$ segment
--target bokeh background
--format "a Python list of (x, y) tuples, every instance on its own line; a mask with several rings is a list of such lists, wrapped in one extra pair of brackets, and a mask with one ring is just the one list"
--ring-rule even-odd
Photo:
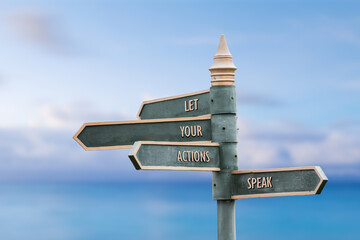
[(140, 1), (0, 0), (0, 239), (216, 239), (216, 202), (211, 199), (211, 173), (151, 171), (136, 171), (127, 156), (129, 150), (85, 151), (71, 138), (84, 122), (126, 120), (134, 120), (142, 101), (203, 90), (210, 87), (210, 67), (219, 42), (220, 34), (224, 33), (236, 67), (239, 137), (238, 152), (240, 169), (259, 169), (277, 167), (310, 166), (320, 165), (330, 180), (320, 196), (314, 196), (237, 200), (237, 234), (239, 239), (357, 239), (359, 235), (360, 163), (360, 1), (345, 0), (201, 1)]

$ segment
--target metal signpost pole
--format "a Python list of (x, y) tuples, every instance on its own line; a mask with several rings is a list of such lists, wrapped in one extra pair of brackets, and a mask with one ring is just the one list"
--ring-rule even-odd
[(219, 143), (220, 157), (220, 172), (213, 172), (213, 199), (217, 201), (217, 214), (218, 240), (236, 240), (235, 212), (235, 200), (231, 199), (232, 171), (238, 169), (237, 150), (237, 137), (236, 114), (237, 110), (236, 105), (236, 92), (234, 84), (234, 77), (236, 68), (233, 63), (232, 58), (226, 43), (224, 35), (221, 35), (219, 46), (214, 58), (214, 62), (210, 69), (211, 73), (210, 104), (211, 121), (212, 137), (212, 141)]

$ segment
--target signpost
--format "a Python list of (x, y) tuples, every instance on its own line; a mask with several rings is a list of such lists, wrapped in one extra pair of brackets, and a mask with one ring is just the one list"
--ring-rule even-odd
[(235, 200), (245, 198), (305, 195), (320, 194), (326, 183), (327, 179), (320, 167), (304, 167), (260, 170), (238, 171), (237, 147), (236, 106), (235, 74), (236, 68), (233, 63), (232, 57), (227, 46), (224, 35), (222, 34), (213, 64), (210, 68), (211, 76), (211, 89), (182, 95), (143, 102), (137, 115), (140, 120), (92, 123), (85, 123), (73, 137), (85, 150), (96, 150), (130, 148), (129, 158), (137, 170), (172, 170), (213, 171), (212, 183), (213, 199), (217, 200), (218, 230), (218, 240), (236, 240), (235, 219)]
[(320, 167), (316, 166), (317, 167), (300, 167), (276, 169), (241, 171), (233, 171), (232, 194), (232, 199), (254, 198), (261, 197), (289, 196), (304, 195), (309, 195), (320, 194), (327, 181), (327, 178)]
[(135, 143), (129, 154), (129, 157), (137, 170), (177, 170), (200, 171), (220, 171), (220, 166), (219, 148), (218, 150), (219, 144), (215, 143), (197, 143), (165, 142), (143, 141)]
[(147, 101), (143, 102), (139, 110), (138, 115), (138, 119), (152, 119), (167, 118), (188, 117), (192, 117), (210, 114), (210, 108), (209, 101), (210, 89), (202, 91), (186, 94), (170, 97)]
[(135, 141), (166, 141), (189, 142), (195, 141), (198, 142), (211, 142), (211, 128), (210, 115), (200, 117), (164, 119), (148, 120), (120, 121), (93, 123), (85, 123), (74, 136), (74, 139), (86, 150), (97, 150), (112, 149), (131, 148)]

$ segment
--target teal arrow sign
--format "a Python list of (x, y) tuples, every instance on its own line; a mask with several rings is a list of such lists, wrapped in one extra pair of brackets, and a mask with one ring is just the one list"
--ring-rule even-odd
[(241, 171), (233, 171), (232, 174), (233, 179), (232, 184), (232, 199), (252, 198), (261, 197), (288, 196), (320, 194), (328, 179), (320, 167), (316, 166), (317, 167), (299, 167), (275, 169)]
[(129, 157), (137, 170), (172, 170), (205, 171), (220, 171), (219, 164), (220, 164), (219, 155), (219, 144), (215, 143), (177, 142), (164, 142), (144, 141), (140, 141), (135, 143), (129, 153)]
[(207, 90), (186, 94), (170, 97), (147, 101), (143, 102), (138, 113), (138, 119), (150, 119), (169, 118), (188, 117), (192, 117), (210, 114), (210, 110), (209, 97), (211, 91)]
[(163, 141), (186, 142), (211, 142), (211, 115), (205, 115), (207, 116), (184, 118), (163, 119), (147, 120), (124, 121), (91, 123), (85, 123), (74, 136), (74, 139), (86, 150), (101, 150), (108, 149), (131, 148), (135, 141)]

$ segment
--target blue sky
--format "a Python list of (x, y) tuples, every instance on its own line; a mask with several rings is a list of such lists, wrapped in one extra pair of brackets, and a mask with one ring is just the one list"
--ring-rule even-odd
[(210, 173), (165, 172), (136, 172), (127, 156), (128, 150), (86, 152), (71, 138), (83, 122), (135, 119), (141, 101), (203, 90), (210, 87), (210, 68), (221, 33), (225, 35), (236, 66), (236, 84), (238, 97), (239, 133), (239, 169), (320, 165), (330, 179), (360, 179), (360, 3), (356, 1), (129, 1), (4, 1), (0, 2), (0, 145), (0, 181), (56, 180), (65, 181), (79, 180), (84, 181), (182, 179), (210, 179)]

